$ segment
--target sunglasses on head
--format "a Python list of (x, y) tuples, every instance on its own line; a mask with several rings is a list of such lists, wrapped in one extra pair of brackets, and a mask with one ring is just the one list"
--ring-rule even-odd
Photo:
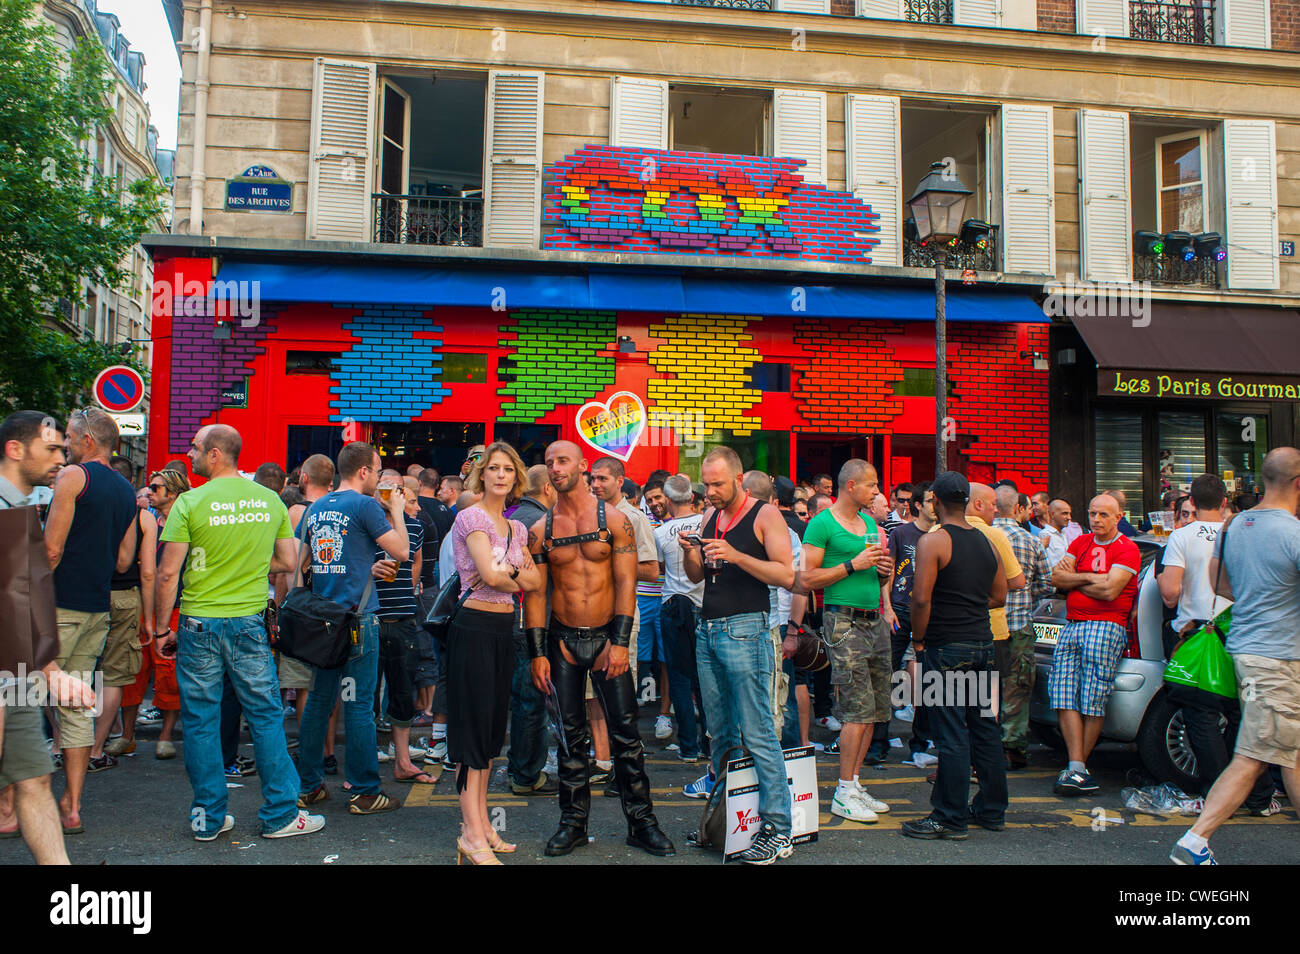
[(468, 455), (465, 462), (471, 463), (475, 463), (482, 459), (482, 453), (474, 453), (469, 455)]

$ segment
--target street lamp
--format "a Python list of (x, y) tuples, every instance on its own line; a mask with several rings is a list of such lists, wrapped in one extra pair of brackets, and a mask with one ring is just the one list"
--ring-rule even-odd
[(931, 163), (929, 173), (921, 180), (908, 202), (916, 227), (918, 241), (931, 250), (935, 266), (936, 328), (936, 476), (947, 469), (946, 441), (944, 436), (947, 413), (945, 265), (948, 245), (960, 235), (966, 216), (967, 203), (972, 192), (963, 185), (954, 171), (943, 160)]

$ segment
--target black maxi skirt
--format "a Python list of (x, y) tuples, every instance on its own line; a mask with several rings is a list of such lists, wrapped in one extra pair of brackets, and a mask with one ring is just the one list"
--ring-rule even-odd
[(513, 612), (500, 613), (461, 607), (448, 630), (448, 740), (449, 758), (458, 765), (457, 792), (464, 791), (467, 769), (490, 769), (492, 759), (501, 753), (506, 733), (514, 663)]

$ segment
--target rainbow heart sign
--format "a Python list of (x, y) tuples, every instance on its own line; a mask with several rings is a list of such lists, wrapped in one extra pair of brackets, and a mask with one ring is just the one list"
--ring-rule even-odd
[(624, 461), (628, 460), (645, 428), (646, 416), (642, 400), (636, 395), (624, 390), (612, 395), (607, 402), (590, 401), (577, 411), (576, 422), (579, 433), (588, 444), (604, 453)]

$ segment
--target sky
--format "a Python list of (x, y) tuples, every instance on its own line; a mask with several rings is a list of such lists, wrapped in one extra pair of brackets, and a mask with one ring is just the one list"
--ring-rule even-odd
[(100, 11), (115, 14), (119, 18), (121, 32), (130, 43), (131, 49), (142, 52), (145, 59), (144, 79), (147, 85), (145, 96), (151, 112), (151, 122), (158, 130), (158, 148), (171, 149), (176, 148), (180, 66), (161, 0), (99, 0), (97, 7)]

